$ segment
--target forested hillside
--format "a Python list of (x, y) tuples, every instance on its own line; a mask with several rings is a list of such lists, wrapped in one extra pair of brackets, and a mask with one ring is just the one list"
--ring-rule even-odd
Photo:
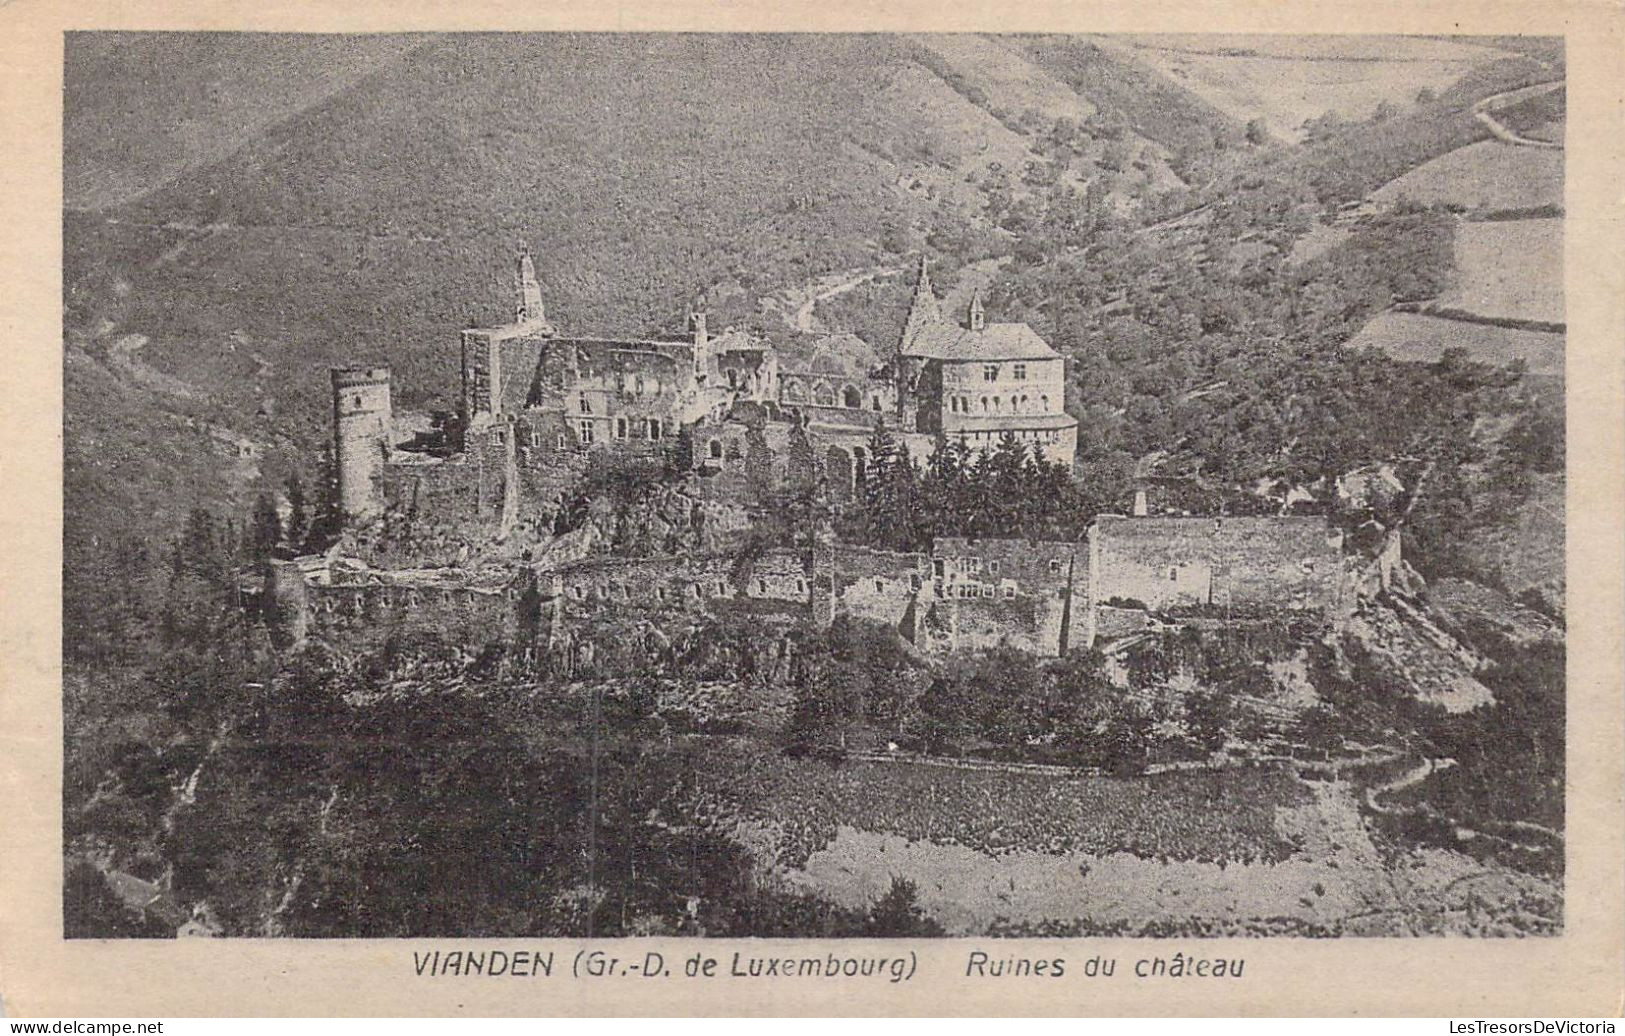
[[(908, 882), (832, 902), (756, 882), (760, 858), (727, 823), (785, 825), (777, 851), (800, 866), (856, 815), (882, 831), (993, 851), (1052, 846), (1056, 820), (1028, 798), (1040, 781), (992, 779), (1020, 833), (932, 777), (887, 787), (913, 802), (877, 806), (871, 770), (833, 770), (808, 753), (897, 736), (924, 752), (1121, 769), (1201, 760), (1229, 741), (1283, 743), (1342, 785), (1341, 765), (1371, 769), (1365, 802), (1398, 845), (1457, 844), (1430, 809), (1516, 835), (1497, 849), (1544, 882), (1560, 864), (1562, 678), (1562, 436), (1561, 151), (1508, 145), (1478, 117), (1487, 98), (1562, 79), (1562, 47), (1547, 40), (1410, 41), (1394, 61), (1326, 39), (1200, 45), (1168, 38), (467, 35), (357, 40), (70, 40), (64, 241), (66, 791), (71, 933), (101, 935), (122, 916), (107, 880), (153, 882), (226, 933), (322, 935), (638, 931), (883, 935), (929, 932)], [(1069, 360), (1067, 408), (1081, 423), (1074, 471), (1034, 463), (1013, 440), (979, 459), (951, 446), (920, 470), (878, 432), (862, 489), (837, 517), (835, 533), (866, 545), (918, 549), (934, 535), (1078, 537), (1096, 511), (1125, 509), (1137, 485), (1156, 484), (1159, 506), (1201, 514), (1327, 512), (1357, 552), (1397, 525), (1408, 560), (1435, 585), (1430, 649), (1387, 603), (1339, 641), (1298, 630), (1209, 652), (1152, 638), (1110, 667), (1089, 652), (1042, 665), (1011, 651), (930, 665), (881, 629), (803, 630), (791, 655), (771, 660), (750, 631), (721, 627), (615, 669), (633, 631), (605, 626), (599, 672), (521, 673), (499, 644), (390, 643), (373, 656), (277, 658), (238, 607), (239, 572), (323, 522), (329, 363), (388, 361), (400, 408), (447, 407), (457, 389), (457, 330), (509, 317), (512, 255), (530, 246), (554, 322), (585, 333), (672, 330), (697, 298), (714, 321), (776, 335), (855, 331), (884, 353), (895, 341), (921, 254), (955, 312), (981, 288), (990, 319), (1026, 321)], [(1163, 804), (1137, 776), (1084, 792), (1066, 807), (1120, 825), (1090, 836), (1196, 865), (1267, 865), (1286, 855), (1275, 821), (1331, 794), (1289, 775), (1248, 771), (1223, 815)], [(1499, 703), (1463, 718), (1421, 699), (1417, 681), (1455, 679), (1438, 640), (1493, 656), (1479, 691)], [(1555, 89), (1505, 115), (1534, 140), (1560, 140), (1564, 96)], [(1419, 749), (1462, 763), (1442, 778), (1381, 785)], [(589, 901), (580, 844), (589, 830), (608, 876), (621, 898)], [(1352, 505), (1338, 495), (1345, 475), (1399, 483), (1390, 499)], [(587, 740), (603, 757), (602, 817), (580, 803)], [(1372, 848), (1362, 880), (1387, 889), (1393, 876)], [(603, 511), (603, 487), (584, 479), (572, 501)], [(753, 807), (730, 794), (728, 778), (770, 791)], [(1531, 762), (1500, 785), (1496, 758), (1521, 753)], [(1293, 915), (1312, 934), (1334, 930), (1312, 905)], [(1214, 802), (1202, 776), (1164, 786)]]

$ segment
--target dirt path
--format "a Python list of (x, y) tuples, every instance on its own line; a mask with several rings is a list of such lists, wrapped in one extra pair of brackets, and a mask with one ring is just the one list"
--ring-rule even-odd
[(107, 346), (107, 356), (109, 365), (139, 385), (148, 389), (185, 398), (197, 398), (198, 392), (191, 384), (152, 367), (141, 358), (140, 354), (150, 340), (145, 335), (132, 333), (120, 336)]
[(1407, 807), (1392, 807), (1381, 804), (1380, 797), (1406, 788), (1421, 782), (1435, 772), (1446, 769), (1457, 764), (1453, 758), (1424, 758), (1418, 765), (1396, 778), (1383, 784), (1366, 789), (1366, 804), (1374, 811), (1385, 814), (1403, 813), (1412, 811)]
[(1562, 143), (1531, 138), (1520, 135), (1495, 119), (1493, 113), (1523, 101), (1555, 91), (1565, 86), (1565, 80), (1555, 80), (1501, 93), (1484, 98), (1474, 104), (1473, 109), (1474, 117), (1490, 131), (1498, 140), (1512, 145), (1559, 150), (1563, 148)]
[(896, 272), (896, 268), (878, 268), (847, 275), (821, 290), (810, 288), (810, 293), (796, 310), (790, 322), (795, 331), (814, 332), (814, 311), (817, 303), (845, 293), (878, 277), (889, 275)]

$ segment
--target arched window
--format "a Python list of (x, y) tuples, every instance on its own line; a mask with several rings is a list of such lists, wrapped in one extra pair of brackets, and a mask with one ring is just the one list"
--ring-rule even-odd
[(872, 396), (872, 409), (878, 412), (882, 410), (882, 405), (880, 396), (877, 394)]
[(843, 405), (849, 409), (860, 409), (862, 405), (861, 395), (855, 387), (848, 385), (843, 388), (842, 395)]
[(1026, 412), (1029, 406), (1029, 397), (1023, 394), (1020, 398), (1020, 407), (1021, 411)]
[(788, 379), (782, 383), (782, 392), (785, 402), (801, 402), (805, 400), (805, 392), (800, 380)]
[(1040, 397), (1040, 409), (1044, 412), (1049, 412), (1049, 400), (1046, 394)]
[(834, 406), (836, 402), (835, 392), (829, 385), (820, 383), (815, 388), (813, 394), (814, 401), (817, 405), (826, 406)]
[(1010, 397), (1010, 409), (1012, 413), (1019, 412), (1018, 398), (1015, 394)]
[(981, 405), (981, 410), (985, 413), (990, 411), (990, 405), (988, 397), (983, 396), (980, 401)]

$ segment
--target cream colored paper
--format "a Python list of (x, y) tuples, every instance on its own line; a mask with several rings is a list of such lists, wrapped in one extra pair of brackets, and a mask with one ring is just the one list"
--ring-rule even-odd
[[(1617, 5), (1598, 3), (1152, 3), (772, 3), (432, 4), (209, 3), (169, 0), (163, 6), (14, 0), (0, 8), (0, 126), (5, 142), (0, 320), (6, 343), (0, 412), (0, 796), (0, 990), (9, 1016), (733, 1014), (1453, 1015), (1618, 1015), (1625, 973), (1625, 775), (1622, 769), (1622, 593), (1625, 589), (1625, 380), (1625, 18)], [(596, 946), (623, 957), (659, 951), (675, 972), (694, 953), (717, 958), (725, 974), (731, 955), (918, 954), (918, 971), (909, 981), (694, 979), (573, 980), (568, 973), (580, 941), (544, 939), (533, 947), (556, 952), (551, 979), (417, 978), (412, 951), (449, 947), (454, 940), (70, 942), (61, 939), (60, 694), (61, 428), (61, 120), (63, 31), (114, 28), (350, 31), (511, 29), (1084, 31), (1525, 34), (1566, 36), (1569, 81), (1567, 166), (1569, 762), (1565, 933), (1550, 939), (940, 940), (829, 943), (657, 939)], [(1247, 960), (1242, 980), (1134, 980), (1123, 976), (1137, 959), (1180, 952)], [(971, 951), (1072, 961), (1063, 979), (966, 979), (966, 955)], [(1114, 981), (1088, 979), (1081, 964), (1097, 954), (1120, 960)], [(493, 940), (491, 948), (530, 949), (527, 940)]]

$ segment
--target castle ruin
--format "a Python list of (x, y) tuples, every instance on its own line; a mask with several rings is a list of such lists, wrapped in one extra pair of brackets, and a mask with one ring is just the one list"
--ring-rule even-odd
[(832, 542), (826, 533), (809, 547), (743, 552), (727, 543), (656, 556), (610, 557), (594, 549), (591, 526), (555, 537), (552, 522), (563, 496), (596, 457), (642, 458), (687, 472), (668, 517), (673, 524), (748, 525), (743, 498), (798, 477), (818, 479), (837, 502), (862, 480), (870, 436), (882, 428), (913, 458), (923, 458), (945, 437), (985, 451), (1011, 435), (1047, 459), (1071, 466), (1078, 422), (1064, 411), (1065, 361), (1026, 324), (989, 323), (978, 295), (961, 323), (944, 319), (922, 260), (903, 333), (885, 357), (851, 334), (829, 336), (804, 349), (781, 347), (730, 328), (714, 335), (699, 312), (683, 337), (603, 338), (563, 335), (548, 319), (531, 257), (520, 254), (512, 322), (462, 332), (459, 406), (430, 432), (396, 425), (387, 366), (332, 371), (335, 468), (344, 535), (329, 556), (274, 563), (265, 598), (288, 639), (362, 640), (421, 629), (546, 652), (605, 612), (631, 618), (653, 638), (702, 615), (739, 617), (763, 628), (803, 622), (825, 627), (841, 614), (884, 624), (924, 652), (1009, 646), (1049, 657), (1182, 619), (1337, 613), (1346, 608), (1352, 582), (1340, 535), (1324, 517), (1188, 517), (1099, 515), (1079, 543), (940, 537), (924, 552), (894, 552)]

